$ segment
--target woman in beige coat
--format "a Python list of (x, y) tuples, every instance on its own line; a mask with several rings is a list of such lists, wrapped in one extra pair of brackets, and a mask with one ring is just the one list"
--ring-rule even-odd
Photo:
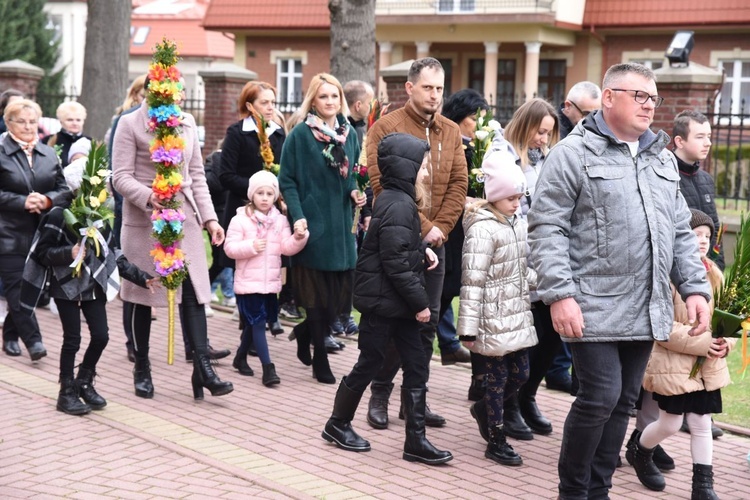
[[(662, 491), (666, 485), (664, 478), (653, 461), (654, 448), (666, 438), (678, 432), (685, 416), (691, 431), (691, 451), (693, 466), (692, 499), (718, 499), (713, 490), (711, 413), (722, 413), (721, 389), (731, 383), (726, 357), (737, 340), (714, 337), (708, 332), (698, 336), (691, 336), (686, 305), (673, 287), (673, 296), (675, 316), (673, 328), (668, 341), (655, 343), (646, 371), (643, 384), (644, 390), (653, 392), (653, 398), (659, 405), (659, 418), (648, 425), (628, 443), (626, 457), (634, 467), (641, 483), (651, 490)], [(708, 278), (713, 290), (720, 288), (723, 282), (723, 275), (716, 265), (706, 257), (714, 228), (713, 220), (705, 213), (692, 209), (691, 227), (697, 236), (701, 259), (706, 267)], [(694, 376), (690, 376), (692, 369), (700, 356), (706, 360)], [(712, 299), (710, 306), (712, 310), (714, 305)]]
[[(203, 399), (203, 387), (208, 388), (214, 396), (227, 394), (233, 390), (231, 382), (221, 382), (211, 366), (207, 351), (207, 326), (204, 304), (210, 303), (211, 292), (203, 236), (203, 228), (209, 231), (213, 245), (223, 244), (224, 232), (217, 220), (206, 182), (195, 121), (191, 115), (185, 113), (182, 118), (182, 136), (185, 141), (183, 156), (182, 185), (179, 195), (186, 218), (183, 224), (183, 238), (180, 244), (188, 264), (188, 277), (176, 294), (180, 304), (183, 326), (194, 349), (194, 369), (192, 382), (195, 399)], [(156, 171), (150, 157), (149, 146), (154, 136), (148, 132), (148, 105), (145, 101), (137, 111), (122, 116), (115, 133), (112, 163), (114, 187), (123, 197), (123, 221), (121, 239), (123, 253), (132, 263), (145, 270), (154, 269), (153, 260), (149, 253), (153, 247), (151, 217), (152, 209), (162, 207), (153, 193), (151, 186)], [(150, 398), (154, 395), (148, 356), (151, 321), (150, 307), (163, 307), (167, 305), (166, 291), (162, 288), (153, 294), (125, 281), (120, 292), (122, 300), (136, 303), (131, 320), (133, 327), (135, 354), (134, 382), (136, 396)]]

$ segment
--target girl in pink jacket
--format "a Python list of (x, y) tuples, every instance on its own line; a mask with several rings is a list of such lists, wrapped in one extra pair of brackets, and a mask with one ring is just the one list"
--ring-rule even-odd
[(303, 249), (309, 237), (308, 230), (292, 232), (287, 219), (274, 205), (279, 196), (278, 180), (271, 172), (263, 170), (256, 173), (250, 177), (247, 195), (249, 201), (246, 206), (238, 208), (228, 227), (224, 248), (226, 255), (235, 260), (234, 290), (236, 295), (238, 311), (242, 314), (245, 324), (251, 327), (252, 340), (244, 329), (233, 365), (242, 375), (254, 375), (247, 363), (247, 356), (251, 340), (263, 367), (262, 383), (267, 387), (280, 383), (270, 356), (265, 334), (267, 315), (265, 305), (268, 295), (277, 295), (281, 289), (281, 255), (292, 256)]

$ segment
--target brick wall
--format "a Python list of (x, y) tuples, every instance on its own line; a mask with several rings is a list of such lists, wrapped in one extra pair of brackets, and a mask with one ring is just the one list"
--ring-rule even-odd
[(302, 91), (306, 90), (313, 76), (319, 73), (330, 71), (330, 40), (327, 32), (320, 36), (310, 37), (246, 37), (246, 67), (258, 74), (258, 80), (267, 82), (275, 86), (277, 85), (277, 75), (276, 64), (271, 62), (271, 51), (281, 51), (288, 50), (292, 52), (303, 51), (307, 52), (307, 63), (302, 66)]

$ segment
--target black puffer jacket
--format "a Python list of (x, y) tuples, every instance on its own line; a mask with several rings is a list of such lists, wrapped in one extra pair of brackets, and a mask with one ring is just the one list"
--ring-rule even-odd
[(429, 149), (428, 143), (405, 133), (385, 135), (378, 147), (378, 162), (381, 175), (380, 182), (383, 190), (375, 201), (370, 226), (362, 246), (356, 267), (354, 290), (354, 305), (361, 313), (371, 313), (390, 318), (412, 318), (420, 311), (428, 307), (429, 301), (424, 282), (424, 246), (420, 235), (421, 225), (415, 198), (415, 181), (424, 156)]
[(56, 155), (53, 149), (38, 142), (33, 150), (33, 170), (29, 165), (25, 154), (17, 142), (7, 134), (0, 143), (0, 255), (21, 255), (25, 257), (29, 252), (34, 234), (40, 221), (41, 215), (29, 212), (24, 208), (26, 199), (31, 192), (38, 192), (48, 197), (54, 206), (67, 207), (72, 199), (72, 193), (67, 185)]
[(676, 155), (680, 177), (680, 188), (688, 207), (699, 210), (710, 216), (714, 223), (714, 230), (710, 244), (710, 248), (707, 256), (714, 261), (721, 270), (724, 270), (725, 265), (723, 249), (720, 247), (718, 253), (714, 251), (719, 223), (718, 213), (715, 203), (715, 185), (712, 177), (705, 170), (701, 169), (699, 163), (691, 164), (683, 161)]

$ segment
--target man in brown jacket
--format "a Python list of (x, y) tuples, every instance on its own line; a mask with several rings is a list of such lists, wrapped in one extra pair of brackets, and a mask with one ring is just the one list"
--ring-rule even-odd
[[(462, 212), (465, 203), (468, 183), (467, 166), (459, 128), (455, 123), (438, 114), (443, 98), (445, 74), (440, 62), (432, 57), (415, 60), (410, 69), (405, 87), (410, 98), (403, 108), (390, 112), (379, 119), (368, 132), (366, 151), (369, 176), (376, 202), (381, 189), (377, 157), (378, 144), (385, 135), (397, 132), (406, 133), (427, 141), (430, 145), (429, 177), (426, 181), (426, 198), (424, 206), (420, 212), (422, 239), (433, 248), (439, 259), (439, 267), (425, 274), (427, 291), (430, 298), (431, 319), (423, 326), (421, 333), (428, 367), (432, 354), (445, 269), (443, 244)], [(401, 363), (392, 344), (385, 354), (384, 366), (371, 386), (372, 393), (367, 418), (371, 426), (382, 429), (388, 426), (387, 404), (393, 385), (392, 381)], [(425, 417), (427, 426), (443, 426), (446, 419), (427, 410)]]

